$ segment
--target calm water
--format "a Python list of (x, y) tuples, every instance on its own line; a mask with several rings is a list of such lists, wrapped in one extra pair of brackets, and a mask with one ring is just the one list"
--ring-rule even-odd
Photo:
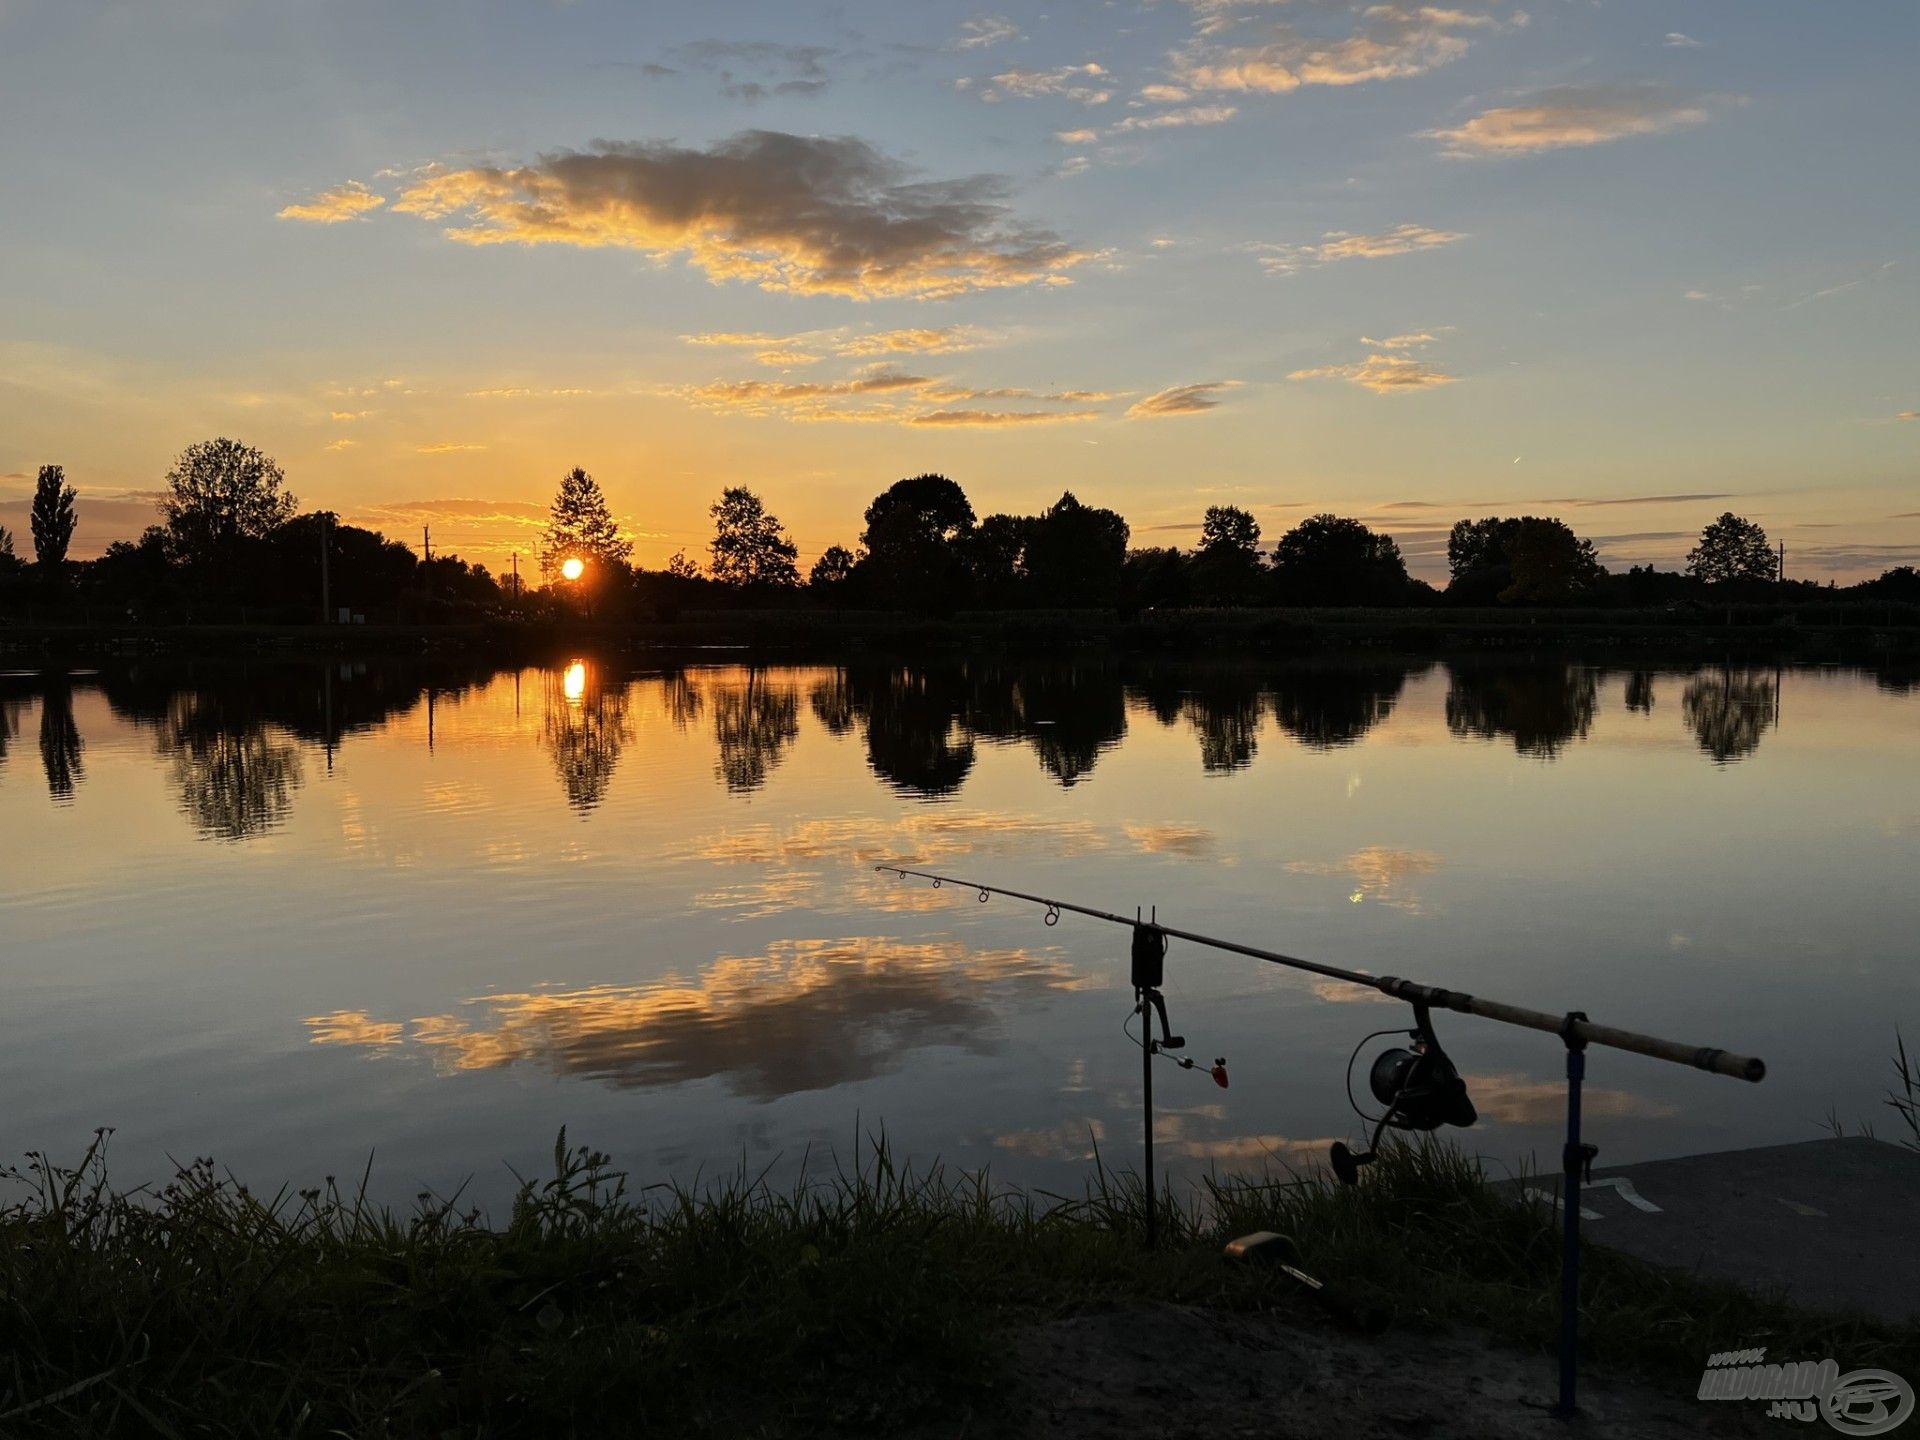
[[(386, 666), (147, 666), (82, 676), (0, 676), (1, 1153), (78, 1150), (95, 1125), (112, 1125), (121, 1177), (148, 1179), (172, 1156), (211, 1154), (260, 1185), (358, 1171), (372, 1148), (383, 1195), (474, 1181), (490, 1202), (549, 1151), (558, 1126), (617, 1155), (642, 1181), (849, 1149), (856, 1127), (884, 1124), (897, 1149), (1044, 1185), (1077, 1185), (1094, 1140), (1118, 1163), (1136, 1163), (1138, 1056), (1126, 1040), (1125, 932), (1072, 917), (1049, 929), (1032, 907), (877, 878), (872, 863), (901, 858), (1116, 910), (1157, 903), (1165, 920), (1323, 959), (1765, 1056), (1772, 1074), (1759, 1088), (1602, 1050), (1590, 1062), (1589, 1113), (1606, 1161), (1815, 1137), (1830, 1108), (1852, 1121), (1880, 1114), (1897, 1022), (1920, 1039), (1920, 695), (1910, 678), (1842, 670), (1630, 671), (1482, 660), (1387, 667), (612, 668), (587, 660), (554, 670), (458, 671)], [(1173, 1019), (1203, 1058), (1229, 1057), (1232, 1090), (1161, 1067), (1161, 1155), (1186, 1168), (1286, 1158), (1354, 1131), (1341, 1074), (1353, 1042), (1407, 1013), (1375, 995), (1176, 945), (1167, 968)], [(1551, 1039), (1455, 1015), (1440, 1021), (1484, 1116), (1464, 1140), (1499, 1161), (1558, 1154), (1561, 1054)]]

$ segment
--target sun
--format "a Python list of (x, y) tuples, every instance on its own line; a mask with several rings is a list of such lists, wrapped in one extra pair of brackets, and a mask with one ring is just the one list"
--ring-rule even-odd
[(570, 557), (561, 564), (561, 574), (568, 581), (578, 580), (584, 572), (585, 566), (583, 561), (577, 557)]

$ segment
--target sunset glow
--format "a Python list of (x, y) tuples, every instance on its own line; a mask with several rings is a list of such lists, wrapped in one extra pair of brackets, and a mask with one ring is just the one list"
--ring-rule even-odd
[(1789, 575), (1856, 579), (1920, 558), (1912, 340), (1919, 318), (1912, 6), (1750, 7), (1714, 0), (1676, 15), (1644, 0), (1602, 7), (1086, 3), (998, 15), (954, 5), (656, 7), (577, 4), (116, 5), (19, 0), (0, 8), (0, 156), (22, 199), (0, 223), (0, 524), (22, 534), (35, 467), (58, 461), (80, 490), (79, 559), (154, 523), (153, 492), (184, 444), (226, 433), (273, 454), (303, 506), (505, 571), (532, 549), (556, 480), (576, 464), (600, 480), (642, 566), (703, 552), (721, 488), (749, 484), (794, 531), (802, 574), (827, 546), (855, 544), (865, 504), (898, 477), (935, 469), (961, 482), (980, 512), (1033, 513), (1066, 489), (1127, 516), (1137, 544), (1192, 544), (1207, 503), (1248, 508), (1270, 538), (1317, 510), (1344, 512), (1395, 535), (1417, 576), (1443, 576), (1445, 526), (1468, 513), (1555, 513), (1595, 540), (1604, 563), (1677, 565), (1704, 522), (1732, 507), (1785, 541)]

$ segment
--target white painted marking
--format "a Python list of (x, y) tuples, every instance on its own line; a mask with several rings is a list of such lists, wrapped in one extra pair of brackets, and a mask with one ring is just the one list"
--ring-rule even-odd
[[(1555, 1209), (1560, 1208), (1560, 1198), (1556, 1193), (1529, 1187), (1525, 1192), (1529, 1198), (1543, 1202)], [(1583, 1206), (1579, 1207), (1580, 1215), (1583, 1220), (1596, 1220), (1604, 1217), (1600, 1213)]]
[(1613, 1188), (1630, 1204), (1641, 1211), (1649, 1213), (1661, 1213), (1663, 1208), (1647, 1200), (1638, 1193), (1629, 1177), (1615, 1175), (1588, 1182), (1586, 1189)]

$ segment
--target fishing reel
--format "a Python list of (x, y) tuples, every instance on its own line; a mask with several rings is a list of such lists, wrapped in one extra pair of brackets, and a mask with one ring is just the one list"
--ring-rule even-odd
[[(1328, 1158), (1335, 1175), (1343, 1184), (1356, 1184), (1360, 1168), (1376, 1159), (1380, 1138), (1386, 1129), (1429, 1132), (1445, 1124), (1465, 1128), (1477, 1121), (1477, 1112), (1456, 1067), (1440, 1045), (1426, 1004), (1414, 1001), (1415, 1025), (1405, 1032), (1379, 1031), (1362, 1039), (1350, 1058), (1347, 1073), (1348, 1097), (1357, 1114), (1374, 1125), (1366, 1150), (1355, 1152), (1342, 1141), (1333, 1144)], [(1386, 1109), (1379, 1117), (1367, 1116), (1352, 1099), (1352, 1064), (1368, 1040), (1396, 1032), (1408, 1035), (1411, 1044), (1384, 1050), (1369, 1067), (1368, 1084), (1374, 1098)]]

